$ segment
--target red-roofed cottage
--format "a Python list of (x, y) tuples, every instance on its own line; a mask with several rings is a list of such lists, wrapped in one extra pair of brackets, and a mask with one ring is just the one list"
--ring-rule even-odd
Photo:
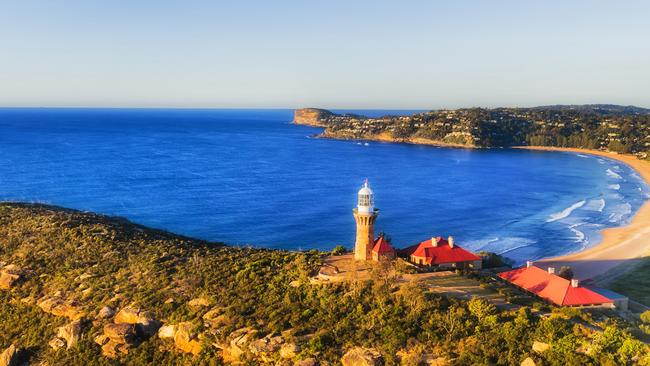
[(568, 280), (562, 277), (555, 275), (555, 270), (551, 267), (547, 270), (536, 267), (529, 261), (525, 267), (505, 272), (500, 273), (499, 277), (522, 289), (527, 291), (558, 306), (574, 306), (585, 307), (589, 306), (606, 307), (614, 307), (614, 300), (608, 298), (586, 287), (580, 287), (578, 279)]
[(482, 261), (480, 257), (460, 247), (454, 243), (454, 239), (450, 236), (447, 240), (438, 236), (401, 250), (400, 253), (406, 256), (412, 263), (424, 266), (433, 266), (466, 269), (481, 269)]
[(375, 241), (372, 250), (372, 259), (375, 261), (379, 261), (380, 259), (384, 259), (393, 260), (395, 257), (395, 250), (385, 238), (382, 233)]

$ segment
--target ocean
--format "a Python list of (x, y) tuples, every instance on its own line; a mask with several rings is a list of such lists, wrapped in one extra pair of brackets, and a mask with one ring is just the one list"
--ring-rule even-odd
[[(352, 248), (356, 229), (351, 210), (356, 205), (356, 194), (366, 177), (375, 193), (376, 206), (380, 211), (375, 230), (385, 232), (396, 247), (404, 247), (435, 236), (454, 236), (458, 244), (474, 251), (487, 250), (506, 255), (518, 262), (577, 251), (599, 243), (599, 229), (627, 224), (637, 209), (650, 197), (650, 191), (641, 178), (625, 164), (604, 158), (572, 153), (528, 151), (515, 149), (468, 150), (373, 142), (320, 139), (312, 137), (322, 129), (290, 124), (293, 110), (90, 109), (30, 109), (0, 108), (0, 200), (38, 202), (124, 217), (141, 224), (199, 238), (231, 244), (288, 249), (330, 249), (339, 244)], [(355, 111), (379, 116), (387, 111)]]

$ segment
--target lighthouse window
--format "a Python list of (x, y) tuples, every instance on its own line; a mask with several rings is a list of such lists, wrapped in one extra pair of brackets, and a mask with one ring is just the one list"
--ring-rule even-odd
[(370, 196), (368, 195), (360, 195), (359, 198), (359, 205), (362, 206), (370, 206), (371, 204)]

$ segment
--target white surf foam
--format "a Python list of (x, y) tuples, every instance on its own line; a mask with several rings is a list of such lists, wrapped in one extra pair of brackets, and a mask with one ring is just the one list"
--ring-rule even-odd
[(607, 169), (606, 172), (606, 174), (610, 177), (617, 179), (622, 179), (622, 177), (621, 176), (610, 169)]
[(578, 157), (585, 158), (589, 158), (589, 156), (581, 154), (577, 154)]
[(569, 229), (576, 235), (575, 240), (575, 242), (584, 242), (586, 237), (585, 233), (577, 229), (576, 228), (584, 224), (585, 223), (581, 223), (577, 224), (574, 224), (569, 226)]
[(586, 201), (587, 200), (582, 200), (559, 212), (550, 215), (546, 222), (552, 222), (560, 220), (570, 216), (573, 211), (585, 205)]
[(609, 185), (608, 188), (614, 190), (620, 190), (620, 184), (611, 184), (613, 185)]
[(587, 210), (593, 211), (602, 212), (606, 205), (606, 203), (605, 199), (597, 199), (595, 200), (591, 200), (583, 207)]
[(609, 222), (614, 223), (619, 223), (624, 220), (628, 218), (632, 212), (632, 207), (630, 203), (624, 203), (616, 206), (614, 210), (609, 216)]

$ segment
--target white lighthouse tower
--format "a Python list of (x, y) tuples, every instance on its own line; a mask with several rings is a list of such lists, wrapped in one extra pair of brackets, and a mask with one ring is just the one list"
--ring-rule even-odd
[(358, 200), (357, 207), (353, 211), (357, 227), (355, 247), (355, 260), (372, 260), (372, 245), (374, 241), (374, 224), (379, 211), (374, 208), (374, 194), (368, 184), (367, 179), (358, 193)]

